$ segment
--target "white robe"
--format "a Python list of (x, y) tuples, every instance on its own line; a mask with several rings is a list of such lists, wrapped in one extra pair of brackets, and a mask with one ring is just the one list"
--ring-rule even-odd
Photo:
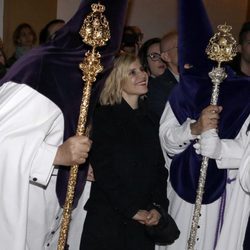
[(227, 212), (225, 213), (223, 226), (221, 232), (219, 240), (217, 244), (216, 250), (221, 250), (225, 249), (230, 250), (239, 250), (243, 249), (243, 243), (247, 224), (250, 213), (250, 132), (246, 133), (246, 129), (250, 121), (250, 116), (244, 124), (241, 131), (240, 136), (237, 140), (227, 142), (227, 149), (222, 150), (228, 154), (224, 156), (224, 161), (220, 161), (218, 165), (221, 167), (227, 167), (227, 161), (233, 162), (239, 169), (236, 181), (229, 204)]
[[(0, 207), (0, 234), (1, 250), (56, 250), (57, 246), (62, 214), (62, 210), (59, 206), (55, 190), (57, 174), (57, 169), (53, 164), (54, 158), (58, 147), (63, 141), (64, 121), (62, 112), (54, 103), (47, 98), (25, 84), (17, 84), (13, 82), (9, 82), (0, 87), (0, 194), (1, 198)], [(78, 203), (77, 208), (72, 213), (68, 236), (68, 243), (70, 246), (70, 250), (78, 250), (80, 242), (82, 229), (86, 213), (83, 207), (89, 197), (90, 183), (87, 182), (84, 192)]]
[[(1, 250), (31, 250), (56, 249), (61, 216), (62, 210), (59, 206), (56, 195), (55, 189), (57, 174), (57, 170), (53, 163), (58, 146), (63, 142), (64, 120), (61, 110), (50, 100), (25, 84), (17, 84), (13, 82), (8, 82), (0, 87), (0, 194), (1, 198), (0, 207), (0, 238)], [(69, 241), (72, 245), (71, 250), (77, 250), (79, 245), (82, 225), (85, 217), (85, 212), (82, 208), (87, 198), (83, 196), (79, 204), (78, 210), (74, 211), (72, 218), (73, 225), (70, 226)]]
[(48, 99), (33, 89), (24, 84), (18, 84), (10, 82), (3, 85), (0, 89), (0, 178), (0, 192), (1, 196), (0, 211), (0, 241), (2, 250), (28, 250), (40, 249), (44, 242), (48, 228), (50, 228), (53, 220), (50, 216), (55, 214), (58, 209), (58, 204), (53, 191), (55, 186), (56, 176), (52, 175), (54, 168), (53, 163), (58, 145), (62, 142), (63, 130), (63, 118), (62, 113), (58, 107)]
[[(190, 144), (190, 140), (195, 139), (190, 130), (190, 123), (195, 121), (188, 118), (182, 125), (179, 124), (168, 102), (167, 104), (160, 121), (160, 136), (161, 144), (166, 162), (166, 167), (170, 170), (171, 159), (167, 156), (172, 156), (181, 152)], [(171, 246), (157, 246), (156, 250), (183, 250), (187, 249), (187, 244), (190, 232), (194, 207), (194, 205), (183, 200), (175, 191), (171, 185), (170, 180), (168, 183), (168, 197), (170, 201), (169, 212), (176, 222), (180, 230), (180, 236)], [(199, 221), (199, 227), (197, 231), (195, 250), (213, 250), (216, 239), (216, 233), (220, 215), (221, 198), (208, 205), (202, 205), (201, 210), (201, 215)], [(226, 184), (226, 198), (225, 211), (227, 211), (228, 205), (228, 199), (230, 199), (233, 188), (235, 184), (235, 180)], [(232, 165), (232, 169), (228, 171), (228, 178), (231, 180), (235, 179), (237, 172)]]
[[(70, 227), (69, 225), (68, 239), (67, 243), (69, 246), (69, 250), (79, 250), (83, 226), (87, 211), (83, 208), (90, 195), (91, 182), (87, 181), (85, 187), (84, 186), (84, 191), (80, 199), (79, 200), (77, 207), (72, 211), (71, 218)], [(60, 228), (54, 228), (55, 233), (51, 234), (51, 232), (48, 238), (47, 236), (47, 244), (45, 244), (45, 247), (48, 243), (50, 245), (44, 249), (48, 250), (57, 250), (58, 238), (59, 238)]]

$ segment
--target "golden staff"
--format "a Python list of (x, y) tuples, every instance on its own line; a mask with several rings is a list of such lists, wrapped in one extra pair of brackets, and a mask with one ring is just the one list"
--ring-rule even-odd
[[(214, 35), (210, 40), (208, 45), (206, 49), (207, 54), (210, 59), (218, 62), (218, 67), (214, 68), (209, 72), (209, 76), (213, 84), (212, 93), (210, 104), (213, 105), (217, 105), (218, 100), (220, 83), (227, 77), (225, 70), (221, 65), (222, 62), (226, 62), (232, 60), (235, 55), (237, 51), (236, 40), (232, 36), (230, 32), (232, 27), (225, 24), (217, 26), (219, 32)], [(204, 156), (203, 155), (201, 166), (200, 173), (196, 195), (195, 206), (193, 214), (191, 229), (188, 242), (188, 250), (194, 250), (200, 214), (205, 185), (208, 165), (209, 158)]]
[[(85, 57), (79, 66), (82, 71), (83, 75), (82, 79), (85, 81), (80, 109), (80, 111), (77, 128), (76, 135), (84, 135), (86, 132), (86, 124), (89, 105), (91, 93), (92, 85), (96, 80), (96, 75), (104, 69), (100, 62), (101, 57), (100, 53), (96, 51), (96, 47), (104, 46), (110, 38), (109, 24), (105, 16), (102, 14), (105, 10), (105, 6), (99, 3), (97, 4), (91, 4), (92, 11), (85, 19), (81, 28), (80, 32), (79, 32), (85, 43), (92, 46), (92, 50), (85, 53)], [(63, 214), (60, 231), (57, 249), (60, 250), (64, 250), (66, 245), (71, 215), (73, 201), (79, 165), (73, 165), (70, 170), (70, 174), (68, 183), (65, 203), (63, 209)]]

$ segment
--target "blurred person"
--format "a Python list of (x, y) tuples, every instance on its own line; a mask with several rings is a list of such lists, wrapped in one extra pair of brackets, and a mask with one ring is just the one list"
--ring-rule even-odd
[(136, 55), (137, 55), (139, 50), (140, 44), (140, 36), (133, 27), (134, 26), (125, 26), (123, 31), (123, 35), (121, 45), (120, 51), (122, 52), (129, 53)]
[(143, 40), (144, 35), (141, 29), (137, 26), (131, 26), (131, 27), (137, 35), (138, 37), (138, 41), (139, 49), (141, 47)]
[(6, 66), (6, 61), (7, 61), (3, 46), (3, 43), (0, 37), (0, 79), (5, 75), (7, 71)]
[(179, 81), (179, 77), (178, 60), (178, 35), (176, 31), (172, 31), (168, 33), (161, 38), (160, 46), (161, 56), (164, 62), (165, 61), (167, 63), (167, 67), (168, 69), (173, 75), (176, 79), (178, 81)]
[(154, 78), (159, 76), (163, 74), (166, 68), (166, 63), (163, 62), (161, 58), (160, 49), (160, 38), (152, 38), (143, 43), (139, 51), (138, 55), (142, 64), (142, 65), (149, 76), (150, 77)]
[(156, 113), (159, 119), (160, 119), (166, 104), (169, 96), (173, 88), (175, 87), (179, 80), (178, 63), (178, 35), (176, 31), (171, 31), (163, 36), (161, 39), (160, 44), (161, 59), (167, 64), (165, 71), (159, 76), (155, 78), (151, 78), (149, 82), (148, 100), (150, 108)]
[(0, 48), (0, 65), (3, 65), (3, 67), (6, 63), (6, 58), (5, 53), (3, 49), (4, 48)]
[(229, 63), (238, 76), (250, 76), (250, 22), (245, 22), (242, 26), (240, 31), (238, 40), (239, 40), (238, 48), (238, 52), (237, 56), (233, 59), (233, 61)]
[(21, 57), (34, 47), (36, 43), (37, 37), (35, 32), (31, 25), (27, 23), (23, 23), (18, 25), (13, 34), (13, 42), (15, 46), (15, 51), (13, 55), (7, 60), (7, 66), (9, 67), (11, 66)]
[(39, 44), (43, 44), (51, 40), (53, 40), (55, 32), (57, 31), (64, 26), (65, 22), (64, 20), (60, 19), (56, 19), (52, 20), (44, 26), (44, 28), (40, 31), (39, 38)]

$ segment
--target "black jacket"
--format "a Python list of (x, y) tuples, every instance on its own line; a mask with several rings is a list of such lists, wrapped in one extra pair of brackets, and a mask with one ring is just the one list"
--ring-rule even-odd
[(151, 110), (156, 113), (159, 119), (160, 119), (161, 116), (163, 112), (169, 96), (172, 90), (177, 83), (177, 81), (173, 74), (168, 70), (170, 69), (166, 69), (164, 73), (161, 75), (155, 78), (150, 78), (148, 87), (149, 89), (147, 96), (148, 96), (148, 104)]
[(97, 109), (94, 116), (93, 125), (93, 143), (91, 152), (90, 161), (94, 171), (95, 181), (92, 186), (90, 198), (85, 207), (88, 211), (83, 233), (82, 244), (81, 249), (92, 250), (92, 249), (105, 250), (103, 249), (116, 250), (139, 250), (154, 249), (154, 244), (146, 236), (144, 230), (144, 226), (132, 219), (139, 209), (150, 209), (153, 203), (159, 204), (167, 209), (168, 203), (166, 194), (167, 174), (160, 146), (158, 132), (158, 124), (154, 116), (148, 112), (147, 108), (143, 103), (138, 110), (134, 110), (123, 100), (121, 104), (110, 106), (102, 106)]

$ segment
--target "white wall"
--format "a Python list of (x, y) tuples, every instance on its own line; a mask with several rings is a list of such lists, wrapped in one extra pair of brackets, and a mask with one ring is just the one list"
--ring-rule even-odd
[(62, 19), (66, 21), (68, 21), (73, 15), (79, 6), (81, 1), (79, 0), (57, 0), (57, 18)]
[[(176, 28), (177, 6), (177, 0), (129, 0), (129, 9), (127, 19), (127, 25), (136, 25), (140, 27), (144, 33), (144, 40), (156, 36), (160, 36), (172, 29)], [(214, 27), (225, 22), (233, 26), (233, 34), (237, 37), (241, 25), (245, 20), (247, 8), (248, 0), (242, 0), (238, 1), (232, 0), (222, 0), (218, 1), (210, 0), (204, 0), (212, 23)], [(57, 17), (68, 21), (75, 12), (80, 4), (81, 0), (57, 0), (58, 4)], [(3, 32), (3, 9), (4, 0), (0, 0), (0, 35), (2, 38)], [(120, 0), (113, 0), (118, 1)]]
[[(140, 27), (144, 34), (144, 41), (148, 39), (156, 36), (160, 37), (167, 32), (176, 28), (177, 26), (177, 0), (129, 0), (129, 6), (126, 23), (129, 25), (136, 25)], [(232, 34), (237, 38), (240, 28), (246, 17), (248, 4), (248, 0), (242, 0), (238, 1), (232, 0), (221, 0), (217, 1), (213, 0), (204, 0), (212, 24), (215, 31), (217, 26), (217, 25), (227, 23), (233, 27)], [(58, 9), (57, 16), (67, 21), (75, 12), (80, 3), (80, 0), (58, 0)], [(113, 0), (118, 1), (120, 0)]]
[(3, 16), (4, 4), (4, 0), (0, 0), (0, 37), (3, 38)]
[(162, 37), (166, 33), (171, 30), (176, 29), (177, 23), (177, 1), (169, 0), (170, 1), (162, 0), (129, 0), (129, 9), (127, 21), (127, 25), (134, 25), (139, 26), (144, 34), (144, 40), (154, 37)]
[(240, 30), (241, 26), (246, 20), (248, 5), (248, 0), (242, 0), (238, 1), (232, 0), (221, 0), (217, 1), (213, 0), (204, 0), (212, 25), (213, 23), (214, 31), (217, 32), (217, 27), (219, 24), (223, 24), (225, 23), (232, 26), (232, 33), (236, 39), (238, 38), (238, 34)]
[[(127, 25), (135, 25), (139, 26), (142, 30), (144, 34), (144, 40), (156, 36), (160, 37), (170, 30), (176, 28), (176, 9), (177, 1), (169, 0), (171, 1), (161, 0), (129, 0), (129, 7), (127, 19)], [(65, 20), (69, 20), (76, 10), (79, 5), (81, 1), (79, 0), (57, 0), (58, 4), (57, 17)], [(118, 1), (120, 0), (113, 0)]]
[[(129, 3), (130, 5), (128, 15), (127, 23), (133, 25), (140, 26), (145, 35), (143, 40), (156, 36), (162, 36), (167, 32), (176, 28), (177, 26), (177, 0), (130, 0)], [(204, 0), (207, 11), (215, 31), (217, 31), (217, 26), (220, 24), (224, 24), (225, 22), (233, 27), (232, 33), (236, 39), (237, 39), (242, 23), (244, 23), (246, 18), (248, 6), (248, 0), (242, 0), (238, 1), (232, 0), (221, 0), (217, 1), (213, 0)], [(187, 1), (193, 1), (191, 0), (184, 0)]]

